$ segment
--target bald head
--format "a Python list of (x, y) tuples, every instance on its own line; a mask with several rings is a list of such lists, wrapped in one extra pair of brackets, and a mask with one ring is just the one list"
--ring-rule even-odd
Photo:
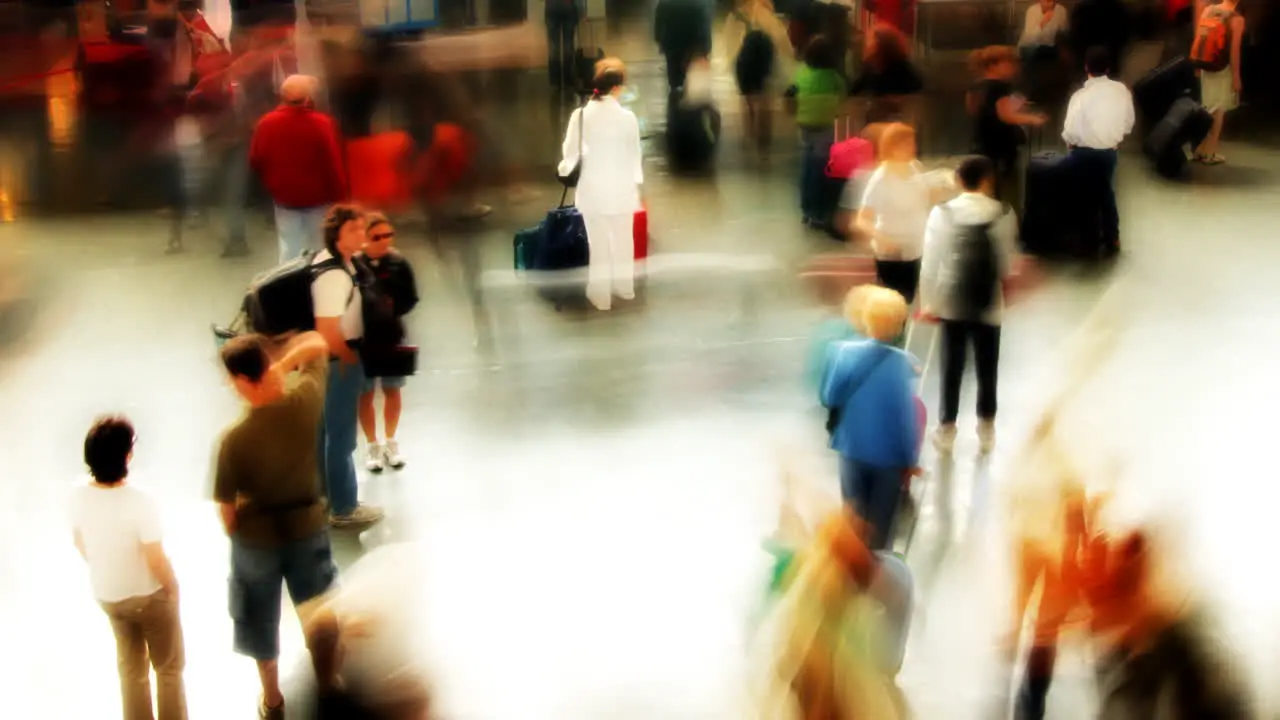
[(313, 99), (317, 83), (316, 78), (305, 75), (289, 75), (282, 83), (280, 89), (281, 100), (289, 104), (305, 104)]

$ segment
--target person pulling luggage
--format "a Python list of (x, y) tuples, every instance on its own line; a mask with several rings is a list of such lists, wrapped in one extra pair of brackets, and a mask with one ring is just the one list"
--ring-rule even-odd
[(1095, 47), (1089, 50), (1086, 57), (1087, 82), (1070, 98), (1062, 135), (1069, 148), (1072, 161), (1077, 163), (1096, 192), (1085, 195), (1096, 200), (1087, 208), (1090, 213), (1097, 212), (1100, 217), (1101, 254), (1112, 257), (1119, 252), (1119, 219), (1114, 186), (1114, 180), (1118, 159), (1118, 146), (1134, 127), (1135, 113), (1132, 95), (1125, 85), (1110, 78), (1112, 59), (1107, 48)]

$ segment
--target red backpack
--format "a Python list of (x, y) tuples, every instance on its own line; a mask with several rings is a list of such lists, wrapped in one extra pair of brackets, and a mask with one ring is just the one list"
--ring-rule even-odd
[(1236, 13), (1221, 13), (1210, 7), (1200, 18), (1197, 28), (1197, 38), (1192, 50), (1191, 60), (1200, 69), (1216, 72), (1226, 69), (1230, 65), (1232, 37), (1232, 24)]

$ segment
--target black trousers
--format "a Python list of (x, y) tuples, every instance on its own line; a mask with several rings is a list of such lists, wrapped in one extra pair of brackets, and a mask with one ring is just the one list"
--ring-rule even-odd
[(940, 424), (954, 424), (958, 416), (960, 392), (969, 346), (973, 346), (978, 386), (977, 414), (980, 420), (993, 420), (997, 410), (997, 377), (999, 354), (1000, 327), (979, 322), (943, 320), (941, 324), (942, 365), (943, 375)]

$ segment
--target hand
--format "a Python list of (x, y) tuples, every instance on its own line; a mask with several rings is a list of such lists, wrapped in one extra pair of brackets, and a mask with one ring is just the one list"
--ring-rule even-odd
[(1042, 127), (1048, 122), (1048, 116), (1041, 114), (1032, 114), (1029, 119), (1029, 124), (1033, 127)]
[(871, 239), (871, 247), (875, 256), (880, 258), (893, 257), (897, 255), (899, 251), (899, 246), (894, 240), (884, 235), (878, 233)]
[(918, 322), (930, 324), (935, 324), (939, 321), (939, 317), (933, 312), (929, 310), (923, 310), (916, 314), (916, 321)]

